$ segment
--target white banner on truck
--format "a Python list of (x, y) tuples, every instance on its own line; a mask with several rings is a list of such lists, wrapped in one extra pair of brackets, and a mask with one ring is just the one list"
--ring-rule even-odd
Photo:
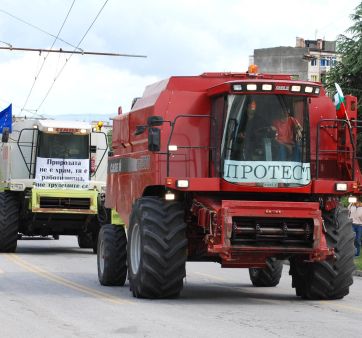
[(47, 158), (38, 157), (37, 160), (36, 169), (35, 184), (37, 188), (69, 189), (89, 189), (89, 166), (90, 164), (89, 159), (69, 159)]
[(224, 173), (223, 177), (227, 182), (244, 183), (280, 183), (306, 185), (311, 181), (310, 169), (310, 163), (275, 161), (243, 161), (225, 160), (224, 165)]

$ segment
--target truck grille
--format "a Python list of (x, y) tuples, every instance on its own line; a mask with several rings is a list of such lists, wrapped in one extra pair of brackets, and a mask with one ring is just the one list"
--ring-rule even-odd
[(91, 202), (91, 198), (76, 198), (54, 197), (46, 197), (42, 196), (41, 198), (40, 196), (40, 208), (59, 209), (81, 209), (85, 210), (90, 209)]
[(264, 246), (286, 246), (309, 247), (313, 247), (313, 234), (314, 226), (313, 219), (283, 218), (259, 218), (233, 217), (233, 221), (231, 243), (233, 245)]

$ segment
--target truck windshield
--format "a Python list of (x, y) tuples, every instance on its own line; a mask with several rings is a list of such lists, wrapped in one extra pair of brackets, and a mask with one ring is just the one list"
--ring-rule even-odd
[(61, 134), (51, 134), (47, 133), (39, 132), (38, 156), (44, 158), (50, 158), (73, 159), (89, 159), (89, 135), (75, 135), (67, 133)]
[(299, 96), (277, 95), (229, 95), (227, 102), (227, 112), (222, 142), (223, 176), (225, 180), (233, 183), (276, 187), (281, 186), (296, 186), (305, 185), (310, 182), (310, 170), (308, 141), (309, 137), (308, 126), (308, 106), (306, 97)]

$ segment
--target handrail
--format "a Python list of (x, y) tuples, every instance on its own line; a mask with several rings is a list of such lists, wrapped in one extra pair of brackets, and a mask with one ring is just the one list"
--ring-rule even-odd
[[(356, 152), (353, 134), (351, 129), (352, 129), (350, 122), (346, 120), (342, 119), (321, 119), (317, 124), (317, 128), (316, 151), (316, 179), (320, 178), (319, 177), (319, 157), (321, 153), (350, 153), (352, 152), (352, 161), (354, 164), (354, 162), (356, 158)], [(340, 149), (333, 149), (321, 150), (319, 146), (320, 144), (320, 131), (322, 128), (322, 123), (324, 123), (325, 122), (332, 122), (336, 125), (335, 126), (331, 126), (328, 128), (337, 128), (337, 124), (340, 123), (345, 125), (344, 129), (347, 124), (348, 134), (349, 132), (350, 143), (352, 147), (352, 151), (344, 150)], [(354, 165), (352, 165), (352, 179), (354, 179), (355, 174)]]

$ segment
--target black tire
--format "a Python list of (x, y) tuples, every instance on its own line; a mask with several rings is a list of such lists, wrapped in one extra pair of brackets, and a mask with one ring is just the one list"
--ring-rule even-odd
[(280, 279), (282, 274), (283, 266), (283, 262), (279, 260), (275, 260), (274, 258), (269, 258), (266, 262), (267, 266), (264, 268), (249, 268), (249, 273), (252, 284), (256, 287), (274, 287), (279, 284)]
[(79, 248), (93, 248), (93, 240), (92, 233), (82, 233), (77, 236)]
[(184, 221), (184, 210), (180, 203), (172, 201), (166, 201), (157, 197), (143, 197), (136, 202), (133, 208), (130, 218), (130, 225), (128, 231), (128, 242), (127, 251), (128, 273), (131, 291), (135, 297), (155, 299), (177, 297), (180, 293), (183, 287), (183, 280), (186, 275), (185, 264), (186, 266), (187, 252), (186, 225)]
[(98, 230), (92, 233), (92, 245), (93, 253), (96, 254), (97, 254), (98, 250), (98, 244), (99, 228)]
[(110, 224), (102, 226), (99, 232), (98, 241), (97, 256), (98, 278), (101, 285), (108, 286), (123, 286), (125, 283), (127, 275), (127, 237), (123, 226), (117, 226)]
[(296, 295), (304, 299), (317, 300), (324, 300), (341, 299), (349, 293), (349, 288), (353, 281), (353, 273), (355, 269), (354, 262), (354, 235), (352, 229), (351, 221), (348, 217), (348, 210), (338, 206), (334, 211), (326, 213), (323, 216), (327, 231), (326, 235), (327, 245), (335, 250), (335, 257), (322, 262), (307, 263), (297, 258), (291, 259), (290, 264), (290, 273), (292, 276), (292, 285), (296, 290)]
[(15, 252), (17, 247), (18, 232), (19, 226), (19, 202), (17, 194), (9, 191), (0, 192), (0, 252)]

